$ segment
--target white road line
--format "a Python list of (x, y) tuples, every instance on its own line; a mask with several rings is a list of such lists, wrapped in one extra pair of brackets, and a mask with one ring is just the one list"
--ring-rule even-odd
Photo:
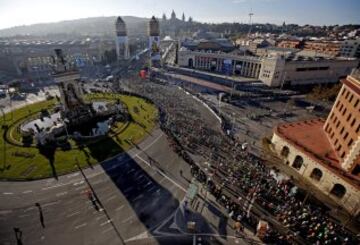
[(3, 195), (13, 195), (15, 193), (9, 192), (3, 192)]
[(80, 173), (78, 172), (73, 174), (67, 175), (67, 178), (70, 178), (78, 176)]
[(47, 203), (42, 205), (42, 207), (46, 207), (54, 205), (60, 202), (58, 201), (53, 202)]
[(112, 200), (116, 198), (116, 195), (114, 195), (105, 200), (107, 202)]
[(73, 183), (73, 187), (74, 186), (80, 185), (84, 183), (84, 180), (81, 180), (83, 181)]
[(121, 205), (121, 206), (115, 209), (115, 211), (119, 211), (124, 208), (124, 205)]
[(126, 219), (121, 222), (124, 223), (125, 223), (129, 221), (134, 217), (132, 216), (131, 216)]
[(55, 188), (67, 185), (68, 184), (58, 184), (56, 185), (42, 188), (42, 190), (46, 190)]
[(0, 213), (0, 215), (4, 215), (14, 212), (11, 210), (1, 210)]
[(66, 216), (67, 218), (80, 214), (80, 211), (79, 211), (69, 214)]
[(78, 191), (86, 188), (86, 186), (85, 185), (75, 188), (76, 191)]
[(135, 201), (142, 198), (142, 197), (145, 195), (141, 194), (140, 195), (133, 199), (133, 201)]
[(29, 190), (21, 192), (24, 194), (30, 193), (34, 192), (32, 190)]
[(112, 230), (114, 228), (110, 227), (102, 231), (102, 234), (106, 233)]
[(74, 227), (76, 228), (74, 229), (78, 229), (87, 225), (87, 223), (83, 223)]
[(108, 220), (100, 224), (100, 226), (103, 226), (110, 223), (111, 221), (112, 220)]
[(63, 192), (57, 193), (56, 195), (57, 197), (65, 195), (69, 192), (65, 191)]
[(24, 210), (24, 212), (27, 212), (31, 210), (37, 208), (33, 206), (31, 207), (30, 207)]
[(103, 218), (104, 218), (108, 217), (105, 215), (103, 215), (98, 217), (97, 216), (96, 221), (98, 221)]
[[(159, 174), (160, 174), (166, 178), (176, 186), (180, 189), (186, 193), (187, 192), (185, 188), (180, 185), (173, 180), (164, 173), (158, 170), (157, 170)], [(149, 166), (151, 166), (151, 164), (139, 156), (135, 156), (138, 158)]]

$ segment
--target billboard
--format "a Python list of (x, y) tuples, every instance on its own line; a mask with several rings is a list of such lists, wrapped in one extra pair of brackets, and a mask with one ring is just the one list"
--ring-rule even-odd
[(232, 64), (232, 60), (228, 59), (224, 59), (222, 69), (224, 73), (228, 75), (232, 74), (232, 68), (233, 70)]
[(149, 39), (149, 43), (150, 57), (151, 61), (160, 61), (161, 57), (160, 52), (160, 40), (159, 36), (150, 36)]

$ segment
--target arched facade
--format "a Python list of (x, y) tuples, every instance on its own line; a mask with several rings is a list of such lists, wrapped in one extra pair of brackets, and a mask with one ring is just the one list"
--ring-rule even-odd
[(339, 198), (342, 198), (346, 193), (346, 189), (343, 185), (336, 183), (338, 184), (335, 184), (330, 192), (333, 195)]
[(322, 171), (318, 168), (314, 168), (310, 175), (310, 179), (311, 178), (317, 181), (321, 181), (319, 180), (321, 179), (323, 175)]
[(292, 166), (293, 167), (298, 170), (301, 169), (302, 166), (304, 161), (302, 157), (298, 155), (297, 155), (294, 160)]

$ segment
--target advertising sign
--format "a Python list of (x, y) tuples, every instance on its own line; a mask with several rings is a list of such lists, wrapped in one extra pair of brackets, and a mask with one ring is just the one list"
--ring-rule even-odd
[(232, 60), (228, 59), (224, 59), (222, 69), (224, 73), (228, 75), (232, 74)]

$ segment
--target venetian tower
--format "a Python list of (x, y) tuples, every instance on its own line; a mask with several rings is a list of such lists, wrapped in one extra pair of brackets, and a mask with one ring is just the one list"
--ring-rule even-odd
[(116, 30), (116, 45), (117, 59), (120, 60), (126, 60), (130, 58), (130, 56), (128, 40), (126, 25), (122, 18), (120, 17), (118, 17), (115, 24)]
[(158, 67), (160, 67), (161, 62), (160, 45), (160, 31), (159, 22), (154, 16), (150, 19), (148, 28), (149, 40), (149, 48), (150, 56), (151, 66)]

